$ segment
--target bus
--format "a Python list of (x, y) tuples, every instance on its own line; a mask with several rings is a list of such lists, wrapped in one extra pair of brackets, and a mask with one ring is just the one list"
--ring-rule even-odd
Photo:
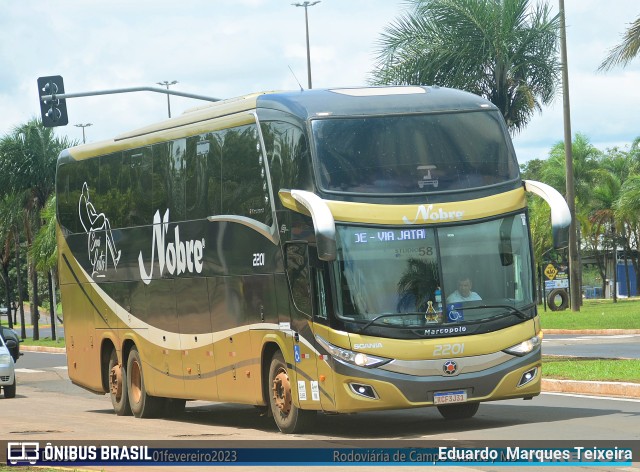
[(542, 334), (534, 296), (535, 282), (526, 193), (531, 191), (549, 201), (555, 246), (566, 246), (570, 216), (562, 195), (543, 183), (521, 180), (515, 153), (501, 114), (489, 101), (462, 91), (436, 87), (405, 86), (345, 88), (252, 94), (189, 110), (182, 115), (108, 140), (70, 148), (59, 155), (56, 181), (59, 265), (69, 376), (74, 384), (99, 394), (109, 394), (116, 415), (165, 416), (182, 412), (188, 399), (253, 405), (272, 417), (283, 434), (312, 429), (314, 415), (435, 406), (445, 418), (472, 418), (481, 402), (515, 398), (530, 399), (540, 393)]

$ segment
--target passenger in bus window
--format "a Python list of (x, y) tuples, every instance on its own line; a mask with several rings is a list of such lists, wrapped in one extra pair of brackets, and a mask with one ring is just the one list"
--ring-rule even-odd
[(472, 282), (470, 276), (462, 275), (458, 280), (458, 286), (457, 290), (450, 294), (447, 298), (447, 303), (465, 302), (482, 300), (478, 293), (472, 291)]

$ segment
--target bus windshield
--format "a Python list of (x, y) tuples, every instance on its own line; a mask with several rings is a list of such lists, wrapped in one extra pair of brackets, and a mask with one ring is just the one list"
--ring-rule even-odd
[(474, 188), (510, 181), (518, 177), (517, 161), (507, 141), (499, 112), (490, 110), (483, 111), (412, 115), (397, 115), (378, 117), (317, 119), (312, 121), (318, 183), (323, 190), (342, 193), (392, 194), (436, 192)]
[(427, 226), (384, 228), (368, 226), (337, 225), (338, 258), (333, 267), (337, 288), (337, 313), (342, 319), (367, 324), (379, 317), (373, 324), (392, 327), (427, 327), (461, 325), (505, 318), (514, 323), (513, 315), (521, 319), (530, 317), (533, 306), (531, 259), (525, 214), (519, 214), (479, 223), (436, 228)]

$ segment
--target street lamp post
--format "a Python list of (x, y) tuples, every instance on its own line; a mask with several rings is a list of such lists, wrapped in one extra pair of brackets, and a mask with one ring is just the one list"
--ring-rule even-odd
[[(157, 82), (158, 85), (166, 86), (167, 90), (169, 90), (169, 87), (178, 83), (176, 80), (170, 81), (172, 82), (167, 81)], [(168, 93), (167, 95), (168, 116), (170, 119), (171, 117), (170, 100), (170, 96)]]
[(308, 89), (312, 88), (311, 72), (310, 55), (309, 35), (308, 16), (308, 7), (313, 6), (321, 2), (319, 0), (311, 2), (305, 1), (302, 3), (292, 3), (293, 6), (300, 7), (304, 7), (305, 11), (306, 38), (307, 58), (308, 84)]
[(86, 123), (84, 124), (75, 124), (74, 126), (83, 128), (82, 129), (83, 141), (83, 143), (86, 143), (85, 128), (93, 125), (91, 124), (93, 123)]

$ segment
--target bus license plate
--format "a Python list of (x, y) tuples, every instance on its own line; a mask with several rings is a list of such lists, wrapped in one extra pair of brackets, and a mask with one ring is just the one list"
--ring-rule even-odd
[(461, 403), (467, 401), (467, 392), (464, 390), (457, 390), (459, 391), (438, 392), (434, 393), (434, 404), (442, 404)]

